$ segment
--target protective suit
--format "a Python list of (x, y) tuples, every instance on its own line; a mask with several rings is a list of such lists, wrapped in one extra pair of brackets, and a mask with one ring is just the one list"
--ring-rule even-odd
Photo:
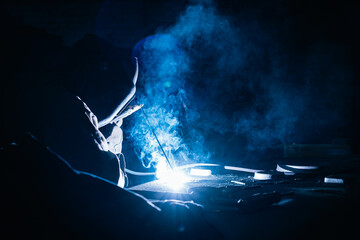
[[(122, 142), (121, 118), (114, 122), (113, 118), (125, 109), (135, 94), (135, 86), (138, 74), (137, 63), (133, 77), (128, 77), (117, 49), (105, 41), (93, 35), (87, 35), (68, 50), (64, 58), (63, 63), (50, 72), (42, 75), (37, 75), (39, 79), (23, 79), (28, 84), (15, 85), (9, 88), (2, 101), (2, 111), (8, 113), (3, 116), (2, 128), (4, 141), (11, 142), (19, 142), (26, 132), (30, 132), (42, 143), (50, 148), (66, 160), (74, 169), (90, 173), (115, 183), (122, 187), (125, 185), (125, 177), (123, 165), (116, 154), (120, 154)], [(102, 133), (100, 127), (107, 128), (106, 136)]]
[[(0, 203), (8, 210), (3, 214), (4, 222), (0, 228), (5, 237), (10, 234), (16, 238), (59, 239), (67, 238), (94, 239), (144, 238), (151, 239), (202, 239), (218, 239), (213, 230), (203, 219), (201, 215), (190, 210), (187, 205), (170, 202), (160, 204), (162, 210), (143, 197), (122, 188), (125, 184), (124, 165), (116, 155), (121, 153), (122, 136), (121, 125), (124, 112), (134, 95), (138, 69), (136, 63), (135, 70), (128, 74), (116, 49), (105, 41), (90, 34), (70, 48), (47, 47), (48, 41), (43, 42), (44, 37), (37, 38), (38, 31), (34, 29), (35, 35), (29, 36), (22, 34), (34, 30), (28, 29), (21, 29), (20, 33), (13, 33), (15, 27), (9, 27), (8, 38), (2, 56), (7, 61), (11, 60), (4, 77), (7, 81), (1, 89), (0, 158), (2, 162), (1, 187), (3, 194)], [(49, 57), (62, 55), (58, 60), (54, 61)], [(51, 67), (50, 61), (56, 63), (56, 67)], [(31, 51), (33, 46), (37, 46), (36, 51)], [(38, 66), (41, 61), (45, 66)]]

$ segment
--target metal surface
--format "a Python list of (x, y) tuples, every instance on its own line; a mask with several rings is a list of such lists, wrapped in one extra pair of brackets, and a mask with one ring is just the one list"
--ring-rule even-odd
[(231, 186), (238, 186), (242, 185), (236, 182), (244, 182), (244, 181), (248, 182), (252, 181), (251, 175), (245, 174), (237, 175), (229, 174), (224, 175), (213, 175), (205, 177), (194, 177), (190, 179), (187, 183), (185, 183), (183, 187), (178, 189), (174, 189), (170, 186), (160, 180), (157, 180), (138, 185), (130, 188), (129, 190), (136, 191), (144, 191), (159, 192), (176, 193), (187, 194), (191, 188), (198, 187), (215, 187), (215, 188)]

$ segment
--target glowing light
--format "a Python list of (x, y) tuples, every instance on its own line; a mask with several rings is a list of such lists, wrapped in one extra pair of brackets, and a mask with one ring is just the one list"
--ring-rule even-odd
[(261, 170), (253, 169), (240, 167), (228, 166), (224, 166), (224, 169), (228, 170), (239, 171), (244, 172), (255, 173), (261, 171), (263, 170)]
[(276, 171), (284, 173), (286, 175), (294, 175), (295, 173), (295, 172), (285, 169), (282, 167), (278, 165), (277, 166)]
[(246, 185), (246, 183), (239, 181), (231, 180), (231, 182), (237, 184), (242, 185)]
[(340, 184), (344, 184), (344, 180), (341, 178), (329, 177), (325, 177), (324, 179), (324, 183), (329, 183)]
[(169, 187), (173, 190), (179, 190), (183, 188), (185, 183), (189, 181), (189, 179), (184, 173), (180, 171), (175, 169), (171, 169), (165, 160), (166, 159), (160, 159), (157, 164), (156, 167), (156, 177), (165, 185)]
[(254, 176), (254, 180), (271, 180), (272, 178), (272, 174), (268, 172), (263, 171), (261, 172), (255, 172)]
[(305, 166), (289, 165), (285, 165), (288, 167), (301, 170), (314, 170), (318, 169), (318, 166)]
[(190, 171), (190, 175), (197, 176), (210, 176), (212, 172), (210, 171), (212, 170), (204, 169), (191, 169)]

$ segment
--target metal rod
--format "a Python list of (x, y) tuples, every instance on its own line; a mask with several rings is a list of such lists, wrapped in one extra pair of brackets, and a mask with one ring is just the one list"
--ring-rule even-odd
[(170, 162), (168, 157), (167, 156), (167, 155), (164, 150), (157, 136), (153, 127), (151, 126), (147, 116), (144, 110), (142, 109), (144, 108), (140, 108), (145, 118), (146, 122), (154, 136), (155, 136), (155, 138), (164, 156), (168, 164), (172, 171), (174, 170)]

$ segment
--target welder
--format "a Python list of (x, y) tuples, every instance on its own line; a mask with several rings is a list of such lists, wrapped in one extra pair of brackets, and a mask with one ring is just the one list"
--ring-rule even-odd
[[(4, 194), (1, 203), (9, 209), (3, 217), (8, 220), (2, 227), (3, 232), (22, 237), (51, 237), (50, 234), (65, 237), (74, 236), (92, 238), (117, 238), (131, 234), (137, 234), (131, 237), (153, 237), (182, 238), (199, 234), (203, 236), (216, 236), (199, 214), (201, 207), (191, 203), (169, 201), (157, 203), (161, 210), (146, 199), (122, 188), (126, 183), (123, 164), (116, 154), (121, 154), (122, 136), (121, 125), (122, 119), (117, 117), (127, 108), (134, 96), (138, 72), (137, 60), (133, 72), (127, 71), (118, 49), (102, 39), (93, 35), (88, 35), (70, 48), (62, 48), (65, 52), (54, 68), (25, 68), (13, 73), (1, 96), (1, 142), (0, 151), (3, 173), (1, 177), (1, 183)], [(46, 55), (47, 48), (41, 48), (35, 37), (34, 44), (38, 47), (39, 55)], [(24, 44), (29, 37), (15, 35), (16, 45), (20, 38)], [(9, 47), (4, 53), (5, 58), (15, 54)], [(23, 57), (27, 54), (19, 53), (17, 57)]]
[(4, 108), (7, 113), (4, 117), (3, 132), (9, 142), (18, 142), (25, 132), (29, 131), (42, 143), (64, 158), (75, 169), (91, 173), (106, 179), (123, 187), (125, 183), (125, 176), (118, 159), (114, 153), (120, 153), (122, 149), (116, 149), (112, 146), (121, 146), (122, 134), (120, 127), (121, 121), (116, 124), (112, 124), (111, 128), (108, 132), (113, 133), (108, 141), (99, 129), (99, 125), (105, 126), (125, 107), (134, 95), (137, 76), (137, 67), (133, 78), (127, 77), (117, 50), (109, 43), (93, 35), (87, 35), (68, 50), (63, 63), (46, 75), (40, 76), (36, 83), (33, 79), (26, 79), (26, 81), (35, 83), (27, 87), (14, 86), (5, 98)]

